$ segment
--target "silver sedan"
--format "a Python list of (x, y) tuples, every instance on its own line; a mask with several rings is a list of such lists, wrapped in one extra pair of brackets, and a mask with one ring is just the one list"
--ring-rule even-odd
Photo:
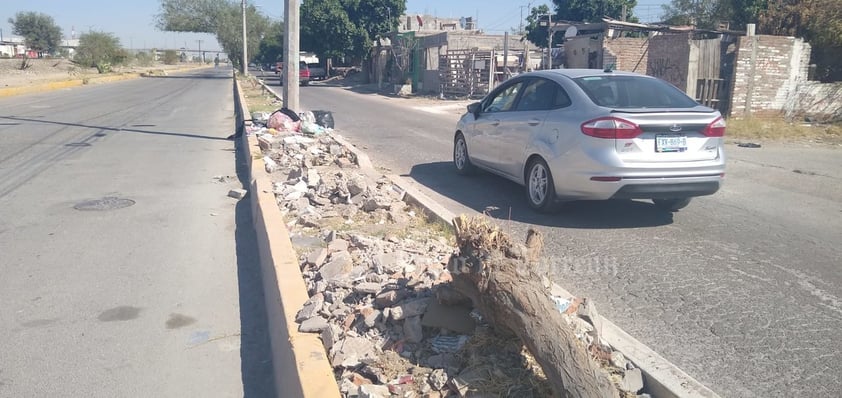
[(461, 174), (472, 174), (478, 167), (525, 186), (530, 206), (539, 211), (548, 211), (560, 202), (576, 200), (651, 199), (657, 206), (673, 211), (686, 207), (691, 198), (716, 193), (723, 182), (725, 165), (723, 146), (725, 121), (718, 111), (702, 106), (669, 83), (656, 78), (636, 73), (587, 69), (559, 69), (522, 74), (503, 83), (481, 101), (468, 106), (468, 111), (458, 122), (454, 140), (453, 158), (456, 171)]

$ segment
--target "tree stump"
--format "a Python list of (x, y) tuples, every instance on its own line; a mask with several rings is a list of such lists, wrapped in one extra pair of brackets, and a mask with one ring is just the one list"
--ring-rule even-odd
[(448, 267), (453, 277), (453, 288), (471, 299), (474, 305), (495, 329), (503, 333), (514, 334), (520, 338), (542, 368), (558, 397), (596, 397), (600, 398), (619, 397), (619, 391), (612, 383), (607, 372), (592, 359), (585, 344), (576, 337), (572, 328), (553, 304), (539, 274), (535, 270), (533, 265), (539, 256), (543, 245), (539, 231), (530, 228), (527, 245), (512, 242), (501, 230), (482, 217), (470, 218), (462, 216), (454, 220), (459, 255), (452, 257)]

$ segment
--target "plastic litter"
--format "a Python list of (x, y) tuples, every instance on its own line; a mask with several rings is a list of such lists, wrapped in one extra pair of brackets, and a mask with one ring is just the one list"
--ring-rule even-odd
[(314, 135), (318, 135), (323, 134), (326, 132), (325, 128), (317, 124), (305, 120), (302, 123), (301, 128), (301, 132), (305, 134)]
[(558, 310), (559, 312), (564, 313), (569, 307), (571, 303), (571, 301), (560, 297), (554, 296), (550, 296), (551, 299)]
[(468, 336), (464, 335), (452, 336), (446, 336), (440, 335), (432, 339), (431, 344), (434, 351), (438, 353), (453, 353), (460, 350), (468, 340)]
[(314, 110), (313, 112), (315, 119), (315, 123), (323, 127), (333, 129), (334, 127), (334, 119), (332, 113), (333, 112), (321, 110)]

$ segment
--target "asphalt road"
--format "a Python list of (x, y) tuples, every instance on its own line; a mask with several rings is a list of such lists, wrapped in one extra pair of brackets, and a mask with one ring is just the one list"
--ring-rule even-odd
[[(0, 397), (264, 397), (274, 395), (260, 275), (248, 203), (226, 197), (229, 189), (241, 187), (233, 141), (225, 140), (234, 130), (231, 70), (214, 68), (166, 77), (150, 78), (0, 99), (0, 342)], [(213, 176), (232, 176), (224, 182), (215, 181)]]
[(516, 236), (524, 237), (527, 226), (536, 225), (545, 233), (544, 265), (554, 280), (576, 294), (594, 298), (601, 313), (716, 392), (729, 397), (842, 396), (842, 256), (842, 149), (790, 144), (768, 144), (757, 150), (728, 145), (727, 185), (716, 195), (695, 199), (689, 207), (677, 213), (664, 212), (645, 201), (574, 202), (554, 216), (539, 215), (528, 209), (522, 188), (486, 173), (475, 177), (456, 176), (450, 165), (455, 116), (445, 107), (316, 84), (301, 89), (302, 108), (332, 110), (339, 132), (368, 153), (377, 167), (401, 175), (454, 212), (476, 213), (492, 206), (500, 209), (490, 213)]

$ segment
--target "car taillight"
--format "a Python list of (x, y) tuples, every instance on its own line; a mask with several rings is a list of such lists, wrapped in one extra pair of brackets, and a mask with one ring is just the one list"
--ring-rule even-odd
[(594, 119), (584, 123), (581, 127), (582, 132), (586, 135), (598, 138), (613, 139), (629, 139), (634, 138), (642, 133), (642, 129), (637, 125), (629, 121), (623, 119), (612, 117), (606, 117), (604, 118)]
[(723, 137), (725, 133), (726, 125), (726, 121), (721, 117), (719, 117), (711, 123), (703, 130), (703, 134), (708, 137)]

